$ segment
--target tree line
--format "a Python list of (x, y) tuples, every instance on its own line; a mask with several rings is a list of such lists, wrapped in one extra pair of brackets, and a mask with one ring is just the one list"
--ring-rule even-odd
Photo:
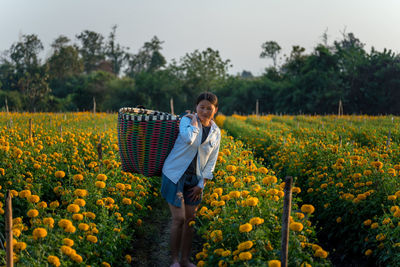
[(378, 51), (372, 47), (370, 51), (366, 51), (365, 46), (353, 33), (343, 33), (341, 39), (328, 44), (326, 32), (320, 43), (316, 45), (310, 53), (306, 53), (305, 48), (294, 45), (289, 55), (281, 55), (281, 48), (276, 41), (267, 41), (260, 46), (260, 57), (272, 59), (273, 64), (267, 67), (261, 75), (255, 77), (249, 70), (235, 75), (227, 74), (231, 64), (231, 60), (221, 58), (219, 51), (209, 48), (202, 51), (197, 50), (186, 54), (178, 60), (167, 62), (162, 53), (163, 42), (155, 36), (144, 44), (136, 53), (131, 53), (128, 47), (121, 46), (116, 40), (117, 26), (113, 26), (107, 38), (94, 31), (86, 30), (76, 35), (74, 42), (64, 35), (58, 37), (52, 42), (50, 56), (42, 61), (39, 55), (44, 49), (43, 44), (36, 34), (23, 35), (21, 39), (4, 52), (0, 59), (0, 106), (4, 110), (7, 105), (10, 111), (83, 111), (92, 109), (95, 99), (97, 111), (116, 111), (121, 107), (129, 107), (141, 105), (151, 109), (170, 111), (170, 99), (173, 99), (175, 113), (179, 114), (188, 109), (194, 109), (193, 103), (200, 92), (211, 91), (217, 94), (220, 100), (220, 111), (225, 114), (231, 114), (235, 112), (249, 114), (254, 112), (258, 100), (260, 113), (309, 114), (328, 114), (337, 113), (340, 100), (345, 114), (400, 114), (400, 106), (397, 102), (400, 97), (400, 56), (389, 49)]

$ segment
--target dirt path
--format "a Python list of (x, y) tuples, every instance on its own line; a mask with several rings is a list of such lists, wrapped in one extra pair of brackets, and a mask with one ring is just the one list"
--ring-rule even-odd
[(135, 241), (132, 247), (132, 266), (143, 267), (165, 267), (170, 265), (170, 251), (169, 247), (170, 229), (171, 220), (168, 207), (165, 202), (160, 201), (156, 203), (148, 217), (144, 218), (142, 226), (137, 232), (135, 236)]

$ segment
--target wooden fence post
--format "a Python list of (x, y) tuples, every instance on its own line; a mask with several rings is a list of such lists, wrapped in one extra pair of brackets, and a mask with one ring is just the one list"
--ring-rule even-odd
[(288, 261), (288, 254), (289, 232), (289, 220), (291, 211), (292, 193), (292, 187), (293, 177), (289, 176), (285, 178), (284, 197), (283, 213), (282, 220), (282, 232), (281, 253), (281, 266), (283, 267), (287, 267)]
[(29, 118), (29, 140), (32, 140), (32, 118)]
[(171, 114), (174, 115), (174, 106), (173, 99), (171, 96), (170, 100), (170, 104)]
[(7, 196), (5, 203), (6, 209), (6, 217), (5, 219), (6, 223), (5, 227), (6, 233), (6, 240), (7, 244), (6, 253), (6, 266), (8, 267), (12, 267), (13, 265), (13, 242), (12, 221), (12, 202), (11, 193), (12, 192), (8, 191)]
[(259, 101), (257, 98), (256, 103), (256, 116), (260, 115), (259, 114)]
[(95, 97), (93, 97), (93, 114), (96, 114), (96, 104)]
[(5, 97), (5, 105), (7, 114), (7, 116), (9, 112), (8, 103), (7, 97)]

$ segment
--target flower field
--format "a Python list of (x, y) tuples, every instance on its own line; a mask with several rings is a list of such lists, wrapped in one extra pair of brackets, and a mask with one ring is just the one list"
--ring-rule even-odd
[[(4, 246), (4, 196), (9, 189), (13, 196), (13, 226), (15, 261), (22, 266), (129, 266), (135, 252), (130, 250), (135, 231), (141, 226), (144, 215), (152, 212), (151, 204), (159, 195), (160, 177), (149, 178), (121, 171), (116, 126), (117, 118), (116, 114), (92, 113), (44, 114), (0, 113), (0, 212), (0, 244)], [(203, 238), (204, 242), (202, 251), (197, 251), (195, 256), (198, 266), (266, 266), (280, 266), (280, 247), (283, 186), (275, 172), (264, 167), (241, 142), (224, 134), (214, 180), (208, 184), (204, 193), (204, 200), (198, 212), (198, 219), (191, 224)], [(327, 250), (317, 243), (315, 227), (311, 223), (316, 208), (298, 197), (301, 191), (300, 187), (295, 187), (290, 225), (289, 266), (330, 266)], [(5, 251), (0, 248), (0, 264), (5, 264)], [(29, 119), (32, 119), (32, 133), (30, 138)]]
[[(142, 214), (151, 210), (151, 199), (157, 196), (156, 190), (152, 185), (151, 180), (141, 176), (122, 172), (120, 167), (116, 129), (116, 115), (82, 113), (64, 114), (12, 114), (0, 113), (0, 213), (1, 245), (4, 245), (4, 196), (9, 189), (13, 196), (13, 225), (15, 261), (21, 266), (109, 266), (118, 263), (118, 266), (130, 266), (131, 255), (127, 254), (135, 228), (140, 226)], [(0, 264), (5, 264), (5, 251), (0, 249)], [(32, 138), (29, 137), (29, 119), (32, 119)], [(102, 155), (100, 160), (97, 150), (100, 139)]]
[(219, 118), (228, 133), (254, 148), (254, 153), (262, 159), (265, 165), (276, 171), (277, 177), (294, 176), (296, 186), (302, 189), (299, 198), (306, 203), (312, 204), (315, 208), (313, 221), (318, 222), (320, 236), (335, 249), (342, 258), (358, 258), (374, 265), (387, 266), (400, 266), (400, 183), (399, 179), (400, 163), (400, 117), (336, 116), (247, 116), (235, 116)]

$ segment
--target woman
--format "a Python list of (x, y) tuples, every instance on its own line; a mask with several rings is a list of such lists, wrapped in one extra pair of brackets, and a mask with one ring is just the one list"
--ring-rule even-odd
[[(195, 265), (189, 261), (191, 247), (193, 236), (193, 228), (188, 224), (195, 219), (195, 214), (202, 198), (203, 189), (207, 181), (213, 178), (213, 171), (217, 160), (221, 136), (220, 130), (212, 119), (218, 110), (218, 98), (212, 93), (206, 92), (199, 95), (196, 104), (196, 114), (188, 114), (181, 118), (179, 129), (179, 133), (173, 148), (164, 163), (162, 171), (162, 178), (161, 193), (168, 203), (172, 215), (171, 236), (171, 249), (172, 263), (171, 267), (193, 267)], [(179, 262), (179, 252), (181, 252), (181, 259)]]

